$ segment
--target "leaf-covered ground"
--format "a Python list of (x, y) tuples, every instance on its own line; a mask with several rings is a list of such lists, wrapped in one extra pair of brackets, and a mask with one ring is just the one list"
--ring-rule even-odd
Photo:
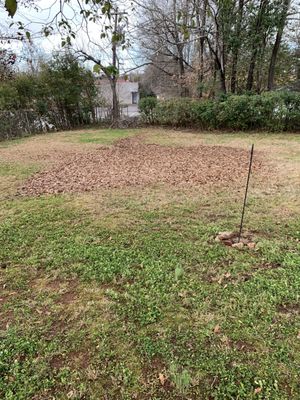
[[(199, 145), (195, 146), (173, 147), (145, 143), (142, 136), (119, 140), (112, 146), (99, 146), (84, 152), (78, 151), (68, 157), (67, 155), (49, 168), (35, 174), (25, 183), (18, 193), (28, 195), (32, 195), (87, 192), (105, 188), (122, 188), (132, 186), (147, 186), (160, 183), (176, 186), (192, 187), (202, 185), (222, 185), (236, 183), (240, 184), (241, 175), (248, 167), (249, 154), (246, 150), (229, 147)], [(255, 155), (253, 169), (256, 175), (267, 174), (268, 168), (262, 161), (262, 157), (259, 153)]]
[[(299, 377), (300, 347), (299, 301), (300, 285), (300, 228), (299, 213), (300, 137), (296, 135), (192, 133), (157, 130), (153, 131), (96, 131), (60, 133), (0, 144), (0, 336), (0, 398), (7, 399), (223, 399), (298, 399), (300, 395)], [(91, 192), (40, 196), (16, 196), (18, 191), (32, 175), (50, 167), (67, 155), (94, 151), (97, 147), (112, 145), (113, 139), (140, 134), (145, 142), (168, 146), (223, 146), (247, 150), (253, 141), (265, 164), (273, 168), (269, 177), (254, 173), (245, 223), (257, 243), (256, 250), (237, 250), (223, 246), (213, 240), (219, 231), (237, 229), (245, 181), (245, 171), (240, 171), (240, 185), (212, 185), (179, 187), (153, 182), (148, 186), (98, 189)]]

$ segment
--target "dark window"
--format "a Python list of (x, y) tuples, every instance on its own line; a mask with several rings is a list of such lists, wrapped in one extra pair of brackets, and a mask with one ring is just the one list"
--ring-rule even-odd
[(138, 92), (132, 92), (132, 104), (137, 104), (138, 100)]

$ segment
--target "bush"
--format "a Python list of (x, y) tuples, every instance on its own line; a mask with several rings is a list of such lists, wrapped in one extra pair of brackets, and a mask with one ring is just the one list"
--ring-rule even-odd
[(167, 100), (158, 103), (153, 111), (153, 120), (160, 124), (175, 127), (192, 127), (204, 129), (212, 129), (217, 128), (221, 129), (244, 130), (259, 130), (264, 129), (273, 131), (294, 130), (300, 130), (300, 94), (295, 92), (269, 92), (261, 95), (234, 95), (224, 96), (217, 100), (195, 100), (183, 98)]
[(155, 97), (145, 97), (140, 99), (139, 104), (138, 106), (144, 120), (148, 123), (154, 123), (154, 111), (158, 103), (157, 98)]
[(16, 88), (5, 82), (0, 85), (0, 110), (8, 110), (15, 109), (19, 104), (18, 97), (18, 93), (16, 89)]
[(297, 92), (287, 92), (281, 94), (285, 107), (285, 111), (286, 113), (284, 117), (285, 121), (285, 129), (290, 130), (300, 130), (300, 94)]
[(159, 103), (155, 111), (155, 119), (159, 121), (162, 125), (180, 126), (184, 127), (188, 126), (193, 125), (192, 100), (184, 98), (178, 98), (180, 99), (175, 99), (164, 101)]
[(97, 102), (97, 91), (93, 74), (80, 65), (76, 59), (70, 54), (64, 54), (62, 55), (55, 55), (51, 61), (43, 65), (40, 72), (34, 76), (29, 74), (15, 74), (14, 78), (7, 82), (0, 82), (0, 108), (2, 119), (6, 118), (6, 120), (1, 120), (0, 133), (0, 137), (15, 136), (14, 131), (21, 135), (20, 125), (24, 125), (24, 134), (41, 130), (47, 130), (47, 126), (52, 127), (53, 124), (57, 129), (66, 129), (83, 125), (88, 124), (94, 121), (94, 112)]

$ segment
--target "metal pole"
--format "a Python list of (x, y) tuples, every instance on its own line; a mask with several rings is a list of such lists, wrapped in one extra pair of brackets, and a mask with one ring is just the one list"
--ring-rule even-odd
[(250, 178), (252, 166), (254, 150), (254, 145), (253, 143), (251, 149), (250, 158), (249, 167), (245, 194), (243, 206), (241, 219), (239, 233), (238, 239), (238, 243), (239, 243), (241, 238), (243, 226), (245, 210), (247, 202), (248, 191)]

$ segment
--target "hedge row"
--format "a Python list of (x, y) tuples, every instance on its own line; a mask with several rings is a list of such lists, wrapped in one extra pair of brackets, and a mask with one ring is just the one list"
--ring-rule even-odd
[[(288, 130), (293, 131), (300, 130), (300, 93), (294, 92), (271, 92), (259, 95), (232, 95), (216, 100), (195, 100), (184, 98), (173, 99), (159, 102), (154, 102), (145, 98), (141, 100), (140, 109), (147, 122), (155, 123), (161, 125), (176, 127), (193, 127), (203, 129), (257, 130), (283, 131)], [(150, 108), (148, 102), (151, 101)]]

